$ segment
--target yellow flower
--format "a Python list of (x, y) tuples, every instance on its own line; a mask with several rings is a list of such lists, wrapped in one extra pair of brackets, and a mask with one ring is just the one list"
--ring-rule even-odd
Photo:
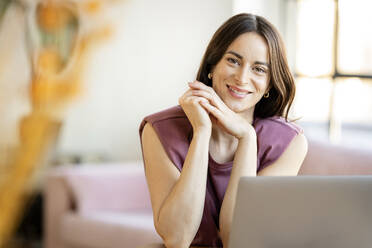
[(37, 63), (38, 69), (39, 69), (43, 72), (54, 73), (58, 73), (60, 70), (62, 66), (62, 61), (61, 57), (57, 51), (53, 49), (49, 48), (50, 49), (45, 49), (40, 52)]
[(37, 19), (39, 26), (43, 29), (48, 32), (53, 32), (57, 31), (62, 28), (69, 22), (72, 17), (72, 14), (70, 10), (62, 6), (59, 6), (54, 3), (51, 2), (51, 1), (47, 1), (49, 2), (39, 4), (38, 8), (37, 9)]
[(91, 0), (87, 2), (84, 5), (84, 10), (89, 13), (93, 14), (99, 12), (101, 10), (102, 6), (102, 1), (98, 0)]

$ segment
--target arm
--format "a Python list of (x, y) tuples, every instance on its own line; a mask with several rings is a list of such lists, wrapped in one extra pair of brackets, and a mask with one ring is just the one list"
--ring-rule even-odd
[(142, 136), (143, 151), (146, 169), (146, 176), (150, 192), (153, 210), (155, 227), (159, 234), (164, 240), (166, 247), (189, 247), (196, 234), (200, 224), (203, 213), (206, 190), (207, 173), (208, 165), (208, 154), (210, 131), (199, 130), (195, 132), (181, 173), (177, 169), (168, 157), (161, 144), (154, 130), (150, 124), (146, 124)]
[[(216, 124), (231, 135), (237, 138), (239, 141), (236, 153), (235, 152), (234, 163), (229, 182), (220, 211), (220, 235), (225, 248), (227, 247), (235, 202), (238, 182), (241, 176), (256, 176), (257, 164), (257, 140), (255, 131), (249, 122), (228, 108), (212, 88), (201, 83), (195, 82), (190, 86), (193, 90), (193, 95), (202, 97), (208, 100), (208, 102), (200, 102), (203, 107), (218, 120)], [(297, 175), (298, 172), (307, 151), (307, 142), (304, 135), (298, 134), (292, 141), (285, 151), (278, 160), (258, 173), (258, 175)]]
[(237, 149), (234, 158), (233, 166), (231, 174), (229, 181), (222, 204), (220, 212), (219, 220), (220, 230), (220, 236), (223, 243), (223, 247), (227, 247), (229, 234), (230, 232), (237, 191), (239, 181), (242, 176), (256, 176), (257, 160), (257, 146), (256, 135), (254, 131), (247, 138), (243, 138), (239, 140)]
[(298, 134), (290, 143), (286, 150), (283, 153), (273, 164), (265, 168), (258, 172), (258, 176), (296, 176), (299, 171), (303, 161), (307, 153), (308, 146), (306, 137), (302, 134)]
[[(229, 236), (237, 192), (237, 188), (240, 177), (245, 176), (256, 176), (257, 152), (256, 147), (257, 147), (255, 139), (251, 138), (251, 142), (242, 140), (239, 141), (238, 148), (235, 156), (234, 163), (229, 183), (223, 201), (220, 214), (220, 233), (224, 248), (228, 247)], [(291, 142), (287, 148), (277, 161), (276, 161), (271, 165), (260, 171), (257, 176), (293, 176), (297, 175), (303, 161), (307, 152), (307, 140), (303, 134), (298, 134)]]

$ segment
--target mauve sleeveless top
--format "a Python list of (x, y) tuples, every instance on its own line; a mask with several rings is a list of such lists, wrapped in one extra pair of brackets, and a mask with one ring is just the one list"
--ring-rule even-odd
[[(233, 161), (222, 164), (217, 163), (209, 154), (209, 159), (206, 194), (203, 216), (197, 233), (191, 245), (215, 247), (222, 247), (222, 242), (218, 235), (219, 225), (219, 215), (221, 206), (231, 173)], [(182, 108), (179, 105), (151, 115), (144, 118), (140, 126), (139, 132), (141, 137), (144, 126), (148, 121), (152, 125), (165, 151), (170, 159), (180, 172), (182, 170), (183, 164), (187, 154), (192, 137), (192, 127)], [(302, 132), (302, 129), (293, 123), (286, 122), (284, 118), (280, 117), (272, 117), (264, 119), (255, 118), (253, 125), (257, 134), (257, 171), (259, 171), (275, 162), (284, 151), (294, 137), (298, 134)]]

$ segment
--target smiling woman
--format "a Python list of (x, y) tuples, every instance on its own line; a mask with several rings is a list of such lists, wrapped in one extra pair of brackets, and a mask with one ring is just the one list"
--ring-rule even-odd
[[(268, 53), (268, 48), (265, 40), (259, 35), (253, 32), (249, 32), (241, 35), (231, 43), (226, 52), (217, 64), (211, 70), (209, 76), (213, 82), (213, 88), (227, 106), (236, 113), (246, 112), (246, 115), (253, 116), (254, 108), (257, 103), (265, 93), (268, 94), (269, 90), (269, 74)], [(235, 100), (240, 98), (240, 102)]]
[(238, 183), (241, 176), (284, 175), (297, 175), (307, 151), (307, 142), (301, 128), (288, 120), (288, 113), (295, 94), (294, 80), (289, 70), (283, 44), (277, 30), (264, 18), (250, 14), (240, 14), (230, 18), (216, 31), (205, 52), (195, 81), (188, 84), (189, 88), (179, 99), (179, 105), (145, 117), (140, 126), (140, 134), (146, 175), (151, 197), (155, 228), (164, 241), (166, 247), (190, 247), (188, 246), (228, 247), (228, 243)]

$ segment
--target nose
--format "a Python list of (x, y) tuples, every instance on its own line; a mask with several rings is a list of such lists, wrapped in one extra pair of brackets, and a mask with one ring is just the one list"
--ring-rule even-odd
[(235, 75), (235, 79), (240, 83), (238, 84), (247, 84), (251, 78), (251, 70), (250, 72), (249, 68), (242, 68), (238, 70)]

